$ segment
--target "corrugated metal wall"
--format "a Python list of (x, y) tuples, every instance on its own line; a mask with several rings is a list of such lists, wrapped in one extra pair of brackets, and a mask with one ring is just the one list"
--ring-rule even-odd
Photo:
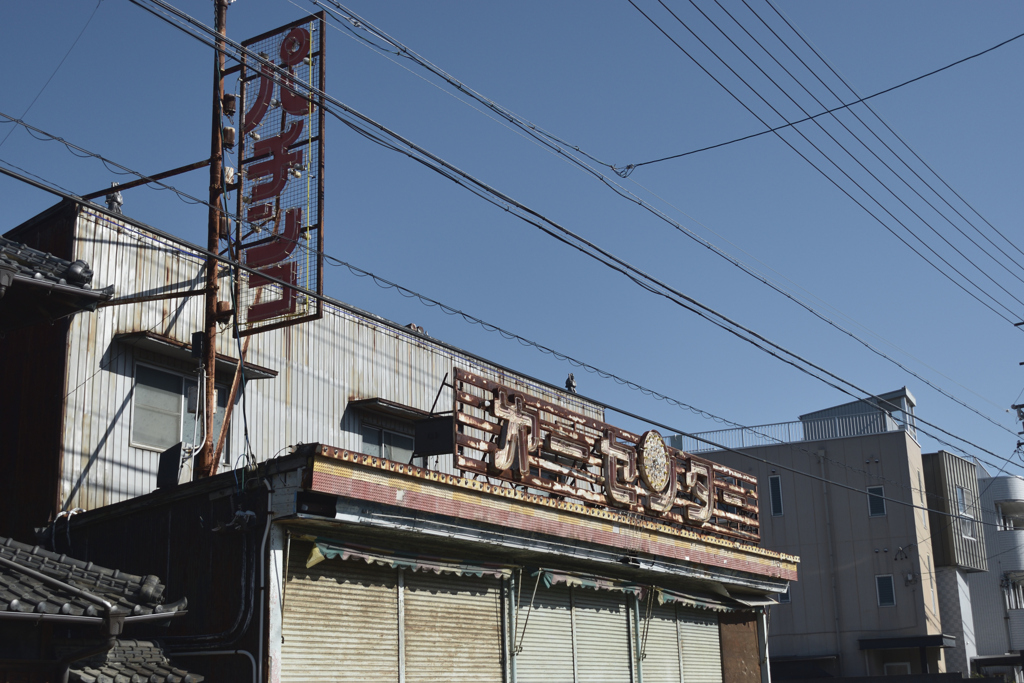
[[(937, 453), (921, 455), (925, 473), (928, 506), (932, 511), (929, 521), (933, 529), (932, 543), (938, 565), (952, 565), (975, 571), (984, 571), (988, 569), (986, 545), (975, 464), (944, 450)], [(971, 518), (966, 520), (954, 516), (958, 514), (957, 487), (965, 489), (966, 495), (965, 499)]]
[[(603, 412), (592, 404), (471, 358), (450, 347), (327, 304), (322, 320), (253, 336), (246, 361), (278, 371), (277, 378), (249, 382), (246, 394), (251, 445), (259, 461), (270, 458), (294, 444), (317, 442), (359, 451), (358, 415), (347, 409), (350, 400), (380, 398), (429, 411), (444, 378), (456, 365), (602, 420)], [(66, 507), (94, 508), (150, 492), (155, 486), (158, 453), (134, 447), (130, 444), (133, 374), (136, 361), (153, 362), (186, 374), (193, 370), (187, 363), (174, 363), (126, 342), (114, 341), (114, 335), (147, 331), (187, 343), (202, 326), (202, 296), (103, 308), (91, 315), (74, 317), (69, 335), (68, 395), (66, 400), (62, 496)], [(83, 210), (77, 224), (75, 258), (83, 258), (93, 266), (96, 282), (115, 285), (117, 297), (201, 288), (203, 261), (187, 251), (106, 216)], [(227, 450), (234, 462), (242, 451), (242, 406), (237, 403)], [(237, 358), (236, 340), (228, 333), (218, 336), (218, 352)], [(452, 474), (451, 457), (430, 466)], [(443, 391), (438, 410), (450, 409), (451, 392)], [(228, 297), (225, 278), (222, 297)]]

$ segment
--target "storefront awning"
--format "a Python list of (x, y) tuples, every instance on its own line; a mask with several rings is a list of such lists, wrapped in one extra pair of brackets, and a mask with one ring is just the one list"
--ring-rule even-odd
[(311, 567), (327, 559), (355, 560), (367, 563), (415, 571), (466, 576), (505, 578), (511, 576), (511, 569), (503, 566), (496, 565), (467, 563), (421, 555), (402, 554), (385, 550), (374, 549), (351, 545), (317, 540), (306, 562), (306, 568)]
[(540, 576), (546, 588), (559, 585), (589, 588), (597, 590), (616, 591), (627, 593), (642, 598), (645, 591), (645, 587), (625, 581), (574, 572), (561, 571), (549, 569), (540, 569), (530, 574), (534, 577)]
[(711, 596), (664, 589), (657, 589), (659, 604), (678, 604), (689, 607), (722, 612), (730, 612), (748, 609), (732, 600), (726, 600)]

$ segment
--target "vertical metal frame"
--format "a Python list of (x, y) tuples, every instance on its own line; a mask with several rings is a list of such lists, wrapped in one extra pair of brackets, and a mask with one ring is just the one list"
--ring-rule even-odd
[[(298, 315), (265, 324), (252, 326), (242, 323), (236, 329), (236, 336), (242, 337), (319, 319), (323, 317), (323, 296), (324, 214), (325, 125), (326, 121), (324, 96), (314, 98), (317, 105), (317, 137), (315, 141), (317, 153), (315, 200), (317, 215), (316, 224), (308, 227), (316, 232), (315, 256), (316, 260), (315, 295), (309, 305), (312, 312), (306, 315)], [(322, 11), (316, 14), (287, 24), (244, 41), (243, 47), (248, 47), (301, 26), (316, 21), (318, 37), (314, 53), (311, 49), (310, 58), (318, 60), (317, 69), (318, 87), (321, 92), (326, 92), (325, 77), (326, 13)], [(247, 144), (242, 118), (246, 108), (246, 82), (252, 78), (243, 55), (239, 83), (239, 176)], [(236, 271), (234, 284), (236, 309), (242, 308), (241, 272)], [(236, 214), (241, 220), (245, 209), (242, 199), (244, 184), (240, 184), (236, 194)], [(242, 236), (242, 221), (237, 219), (235, 229), (235, 246), (241, 246)], [(231, 256), (241, 260), (241, 250)]]

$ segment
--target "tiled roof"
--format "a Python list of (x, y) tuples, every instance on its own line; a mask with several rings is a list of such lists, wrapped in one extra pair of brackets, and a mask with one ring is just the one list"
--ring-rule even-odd
[(28, 572), (37, 572), (57, 581), (101, 598), (132, 616), (172, 613), (185, 609), (187, 602), (184, 598), (169, 604), (165, 603), (164, 586), (156, 576), (138, 576), (84, 562), (12, 540), (0, 536), (0, 559), (8, 562), (0, 562), (0, 620), (7, 613), (34, 613), (52, 615), (103, 617), (107, 610), (100, 604), (61, 586), (33, 576)]
[(100, 290), (92, 290), (93, 271), (85, 261), (79, 260), (71, 262), (0, 236), (0, 329), (9, 329), (43, 320), (51, 322), (81, 310), (94, 310), (99, 302), (110, 299), (113, 294), (113, 286)]
[(73, 664), (68, 679), (70, 683), (196, 683), (204, 680), (203, 676), (185, 671), (172, 665), (158, 644), (150, 641), (132, 640), (118, 640), (111, 650)]

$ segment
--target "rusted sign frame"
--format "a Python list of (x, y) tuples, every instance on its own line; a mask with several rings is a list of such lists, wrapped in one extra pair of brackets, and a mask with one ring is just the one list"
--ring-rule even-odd
[[(315, 233), (316, 293), (323, 295), (323, 266), (324, 240), (323, 233), (325, 145), (325, 119), (324, 98), (309, 96), (316, 107), (317, 135), (313, 138), (288, 146), (289, 151), (307, 145), (316, 145), (317, 157), (315, 168), (306, 170), (316, 174), (315, 198), (317, 215), (315, 223), (306, 226), (306, 232)], [(309, 56), (317, 70), (318, 87), (323, 92), (325, 88), (325, 68), (326, 16), (324, 11), (287, 24), (244, 41), (242, 45), (247, 48), (273, 37), (316, 22), (317, 44), (314, 52), (311, 44)], [(247, 138), (243, 131), (247, 105), (246, 88), (250, 82), (261, 78), (261, 72), (247, 69), (244, 54), (239, 77), (240, 100), (239, 109), (242, 120), (239, 143), (239, 178), (236, 199), (236, 211), (241, 220), (247, 217), (243, 196), (245, 185), (242, 171), (245, 166), (263, 158), (245, 158)], [(273, 319), (265, 324), (248, 324), (242, 321), (241, 311), (237, 311), (240, 322), (236, 329), (239, 337), (289, 326), (321, 318), (323, 311), (323, 299), (316, 297), (307, 303), (313, 313)], [(243, 244), (243, 220), (236, 223), (235, 241), (239, 248), (239, 258), (243, 260), (246, 250), (263, 246), (279, 237), (285, 228), (279, 225), (274, 234), (265, 239)], [(236, 271), (235, 288), (235, 300), (240, 309), (243, 301), (242, 274)], [(279, 90), (284, 90), (279, 77), (274, 75), (273, 80)]]
[(655, 430), (638, 435), (461, 369), (454, 369), (455, 467), (461, 471), (519, 487), (541, 491), (548, 495), (579, 500), (585, 503), (654, 517), (698, 531), (754, 542), (759, 540), (757, 480), (751, 476), (669, 447)]

